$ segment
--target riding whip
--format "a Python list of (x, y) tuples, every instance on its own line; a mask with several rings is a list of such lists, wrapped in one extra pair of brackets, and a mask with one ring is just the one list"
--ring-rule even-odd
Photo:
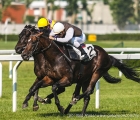
[(69, 62), (71, 62), (71, 61), (65, 53), (59, 48), (57, 44), (53, 41), (53, 42), (55, 45), (60, 51)]

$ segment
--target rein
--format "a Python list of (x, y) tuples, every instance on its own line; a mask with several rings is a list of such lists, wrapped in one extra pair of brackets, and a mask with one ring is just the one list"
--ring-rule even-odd
[[(51, 47), (52, 43), (53, 43), (64, 56), (70, 63), (71, 61), (67, 56), (60, 48), (55, 42), (49, 39), (50, 40), (50, 44), (47, 46), (49, 47), (43, 48), (44, 49), (40, 51), (43, 52), (47, 50)], [(37, 36), (36, 36), (34, 37), (38, 38), (38, 44), (40, 40)], [(38, 45), (37, 43), (36, 47), (36, 49)], [(34, 51), (35, 52), (37, 49), (34, 50)], [(41, 41), (40, 43), (42, 44)]]
[[(47, 47), (40, 51), (43, 52), (47, 50), (51, 47), (52, 43), (52, 40), (49, 45), (47, 46), (49, 47)], [(41, 41), (40, 43), (42, 44)], [(38, 41), (39, 41), (39, 40), (38, 39)]]
[(67, 56), (60, 48), (53, 40), (53, 43), (59, 50), (70, 63), (71, 61)]
[[(32, 31), (26, 28), (23, 28), (27, 30), (32, 34)], [(32, 29), (32, 28), (31, 27), (31, 29)]]

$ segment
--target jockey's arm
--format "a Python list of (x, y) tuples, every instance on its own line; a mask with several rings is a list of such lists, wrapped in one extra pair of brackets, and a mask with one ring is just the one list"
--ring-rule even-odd
[(54, 37), (55, 35), (52, 29), (49, 35), (50, 36)]
[(67, 42), (73, 38), (74, 32), (74, 30), (71, 26), (66, 32), (66, 34), (64, 38), (55, 38), (56, 41), (61, 42)]

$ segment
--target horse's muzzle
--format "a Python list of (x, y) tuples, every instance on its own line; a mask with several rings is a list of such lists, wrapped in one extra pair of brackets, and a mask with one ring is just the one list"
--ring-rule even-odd
[(15, 47), (15, 51), (17, 54), (21, 54), (24, 49), (24, 47)]
[(21, 54), (22, 59), (25, 61), (29, 61), (29, 59), (30, 57), (25, 54)]

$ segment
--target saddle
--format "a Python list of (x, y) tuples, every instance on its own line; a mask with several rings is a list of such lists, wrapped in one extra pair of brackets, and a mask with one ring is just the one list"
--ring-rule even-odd
[[(66, 46), (65, 46), (68, 51), (69, 58), (72, 60), (74, 60), (81, 61), (83, 56), (81, 56), (81, 54), (80, 50), (79, 50), (75, 47), (70, 44), (66, 44)], [(86, 44), (84, 48), (83, 48), (89, 57), (89, 62), (95, 55), (96, 57), (96, 51), (95, 53), (94, 46), (91, 44)]]

